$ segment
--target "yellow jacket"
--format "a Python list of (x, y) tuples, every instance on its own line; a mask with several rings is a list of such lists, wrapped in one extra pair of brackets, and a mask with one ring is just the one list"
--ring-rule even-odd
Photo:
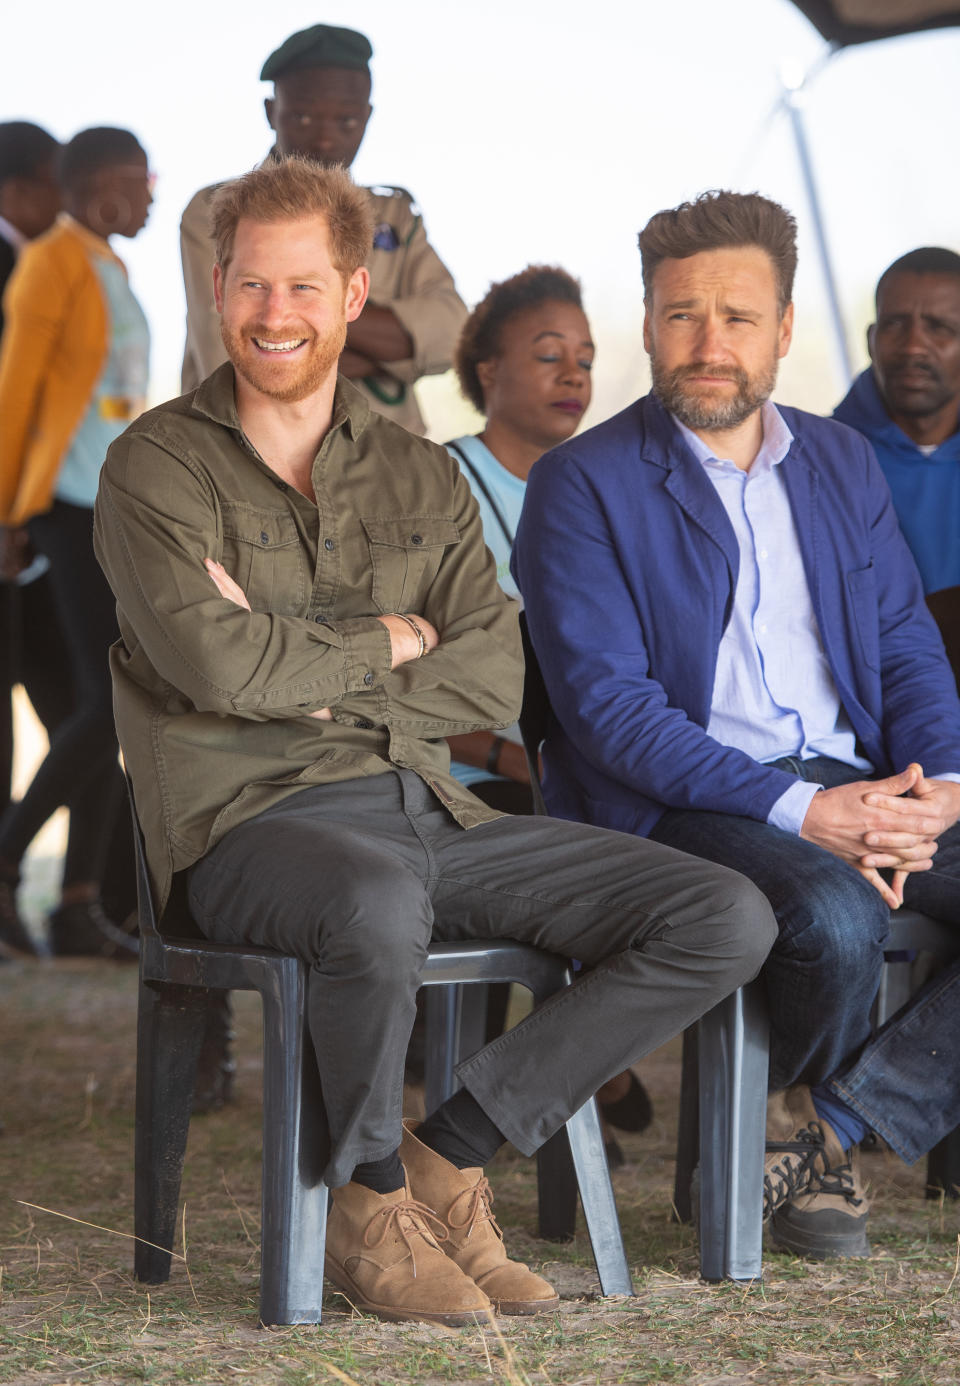
[(102, 289), (92, 262), (93, 255), (116, 259), (108, 243), (63, 215), (52, 229), (22, 249), (4, 295), (5, 323), (0, 351), (0, 524), (15, 526), (50, 508), (60, 467), (101, 375), (108, 352), (108, 317)]

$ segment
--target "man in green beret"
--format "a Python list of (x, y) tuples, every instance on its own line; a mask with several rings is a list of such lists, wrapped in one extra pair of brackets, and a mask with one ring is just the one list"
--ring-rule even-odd
[[(421, 215), (409, 193), (399, 187), (379, 186), (369, 189), (375, 218), (374, 248), (368, 266), (371, 278), (370, 298), (359, 319), (351, 324), (339, 371), (361, 388), (372, 408), (417, 433), (425, 429), (412, 387), (420, 377), (445, 371), (452, 364), (453, 348), (467, 313), (448, 270), (427, 241)], [(265, 99), (266, 117), (276, 137), (268, 159), (300, 154), (326, 166), (350, 166), (359, 149), (371, 111), (369, 62), (373, 52), (367, 37), (350, 29), (320, 24), (291, 35), (264, 63), (260, 79), (274, 82), (274, 95)], [(213, 297), (214, 247), (209, 228), (209, 203), (218, 184), (200, 190), (186, 207), (181, 224), (181, 249), (187, 306), (187, 333), (181, 387), (190, 391), (226, 359)]]

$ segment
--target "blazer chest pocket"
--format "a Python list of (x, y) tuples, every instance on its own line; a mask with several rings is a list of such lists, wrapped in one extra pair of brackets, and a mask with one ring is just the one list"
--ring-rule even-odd
[(298, 534), (292, 517), (287, 511), (275, 511), (240, 502), (222, 503), (223, 531), (223, 565), (243, 590), (253, 610), (288, 615), (302, 615), (306, 599), (306, 581)]
[(846, 578), (855, 627), (857, 631), (861, 653), (865, 664), (875, 672), (880, 672), (879, 613), (875, 570), (872, 564), (865, 568), (847, 572)]
[(386, 517), (361, 517), (371, 556), (373, 602), (381, 613), (413, 611), (421, 612), (429, 589), (437, 574), (446, 548), (460, 541), (460, 532), (452, 519), (434, 516), (407, 515)]

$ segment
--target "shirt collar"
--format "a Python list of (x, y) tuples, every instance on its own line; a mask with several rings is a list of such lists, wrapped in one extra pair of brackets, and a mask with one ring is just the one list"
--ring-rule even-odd
[(123, 263), (115, 253), (107, 240), (99, 236), (84, 226), (67, 212), (61, 212), (57, 218), (57, 224), (66, 228), (79, 239), (90, 252), (100, 257), (112, 260), (123, 268)]
[[(242, 431), (236, 407), (234, 387), (234, 370), (231, 362), (225, 362), (201, 383), (194, 393), (192, 407), (215, 421), (236, 431)], [(359, 438), (369, 420), (370, 408), (362, 393), (347, 379), (338, 375), (334, 398), (331, 431), (343, 426), (354, 442)]]
[[(755, 474), (770, 469), (784, 460), (793, 441), (793, 435), (776, 406), (768, 399), (761, 407), (761, 416), (763, 435), (761, 446), (749, 470)], [(671, 413), (670, 417), (693, 454), (702, 465), (713, 465), (727, 468), (735, 465), (731, 460), (717, 457), (701, 438)]]
[(10, 244), (16, 256), (27, 242), (27, 237), (16, 227), (5, 218), (0, 215), (0, 236)]

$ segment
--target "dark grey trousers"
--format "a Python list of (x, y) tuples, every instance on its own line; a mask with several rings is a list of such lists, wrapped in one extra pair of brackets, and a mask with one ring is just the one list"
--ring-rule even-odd
[(308, 788), (230, 832), (190, 873), (190, 905), (200, 927), (213, 941), (254, 943), (298, 956), (310, 963), (309, 1021), (320, 1072), (332, 1145), (325, 1179), (333, 1188), (350, 1180), (355, 1164), (384, 1157), (399, 1146), (404, 1061), (421, 971), (430, 941), (519, 940), (590, 964), (595, 969), (533, 1011), (522, 1023), (460, 1064), (459, 1078), (499, 1128), (523, 1152), (530, 1155), (607, 1080), (681, 1030), (759, 970), (777, 934), (772, 909), (757, 889), (737, 873), (652, 842), (599, 828), (546, 819), (507, 817), (464, 831), (412, 771), (391, 771), (375, 777)]

